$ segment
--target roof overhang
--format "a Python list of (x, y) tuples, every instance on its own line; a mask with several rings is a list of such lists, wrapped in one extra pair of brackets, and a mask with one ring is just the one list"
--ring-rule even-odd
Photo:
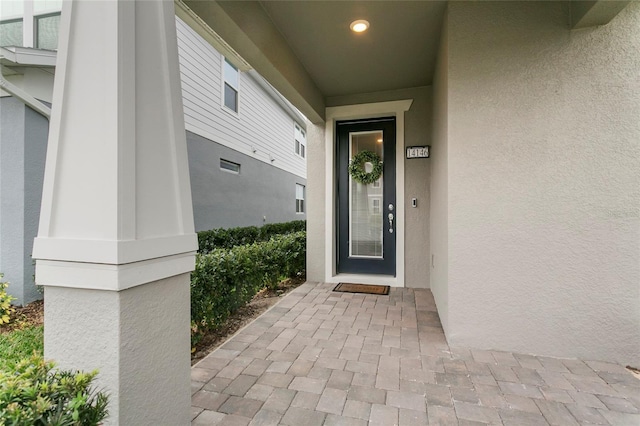
[(30, 48), (11, 46), (6, 47), (0, 47), (0, 64), (10, 66), (24, 66), (47, 67), (55, 67), (56, 63), (57, 51)]
[(577, 29), (595, 26), (606, 25), (628, 5), (631, 1), (615, 1), (611, 0), (603, 1), (572, 0), (570, 4), (570, 25), (571, 29)]
[[(253, 68), (272, 86), (314, 123), (323, 122), (327, 103), (335, 98), (397, 90), (430, 85), (435, 67), (440, 30), (447, 5), (447, 1), (319, 1), (297, 2), (273, 0), (247, 1), (212, 0), (176, 0), (178, 15), (187, 17), (189, 24), (240, 69), (247, 70)], [(567, 10), (571, 29), (608, 24), (630, 1), (608, 1), (570, 0)], [(354, 34), (349, 29), (349, 22), (359, 19), (366, 19), (372, 24), (365, 34)]]

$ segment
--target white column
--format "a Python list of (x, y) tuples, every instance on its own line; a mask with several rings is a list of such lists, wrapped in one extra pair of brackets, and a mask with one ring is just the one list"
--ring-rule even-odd
[(100, 370), (99, 383), (111, 394), (109, 424), (135, 425), (188, 424), (190, 412), (189, 272), (193, 269), (197, 241), (194, 231), (179, 70), (173, 1), (66, 1), (63, 6), (39, 233), (34, 245), (34, 256), (37, 260), (36, 281), (45, 287), (45, 355), (64, 368)]
[(23, 17), (23, 47), (35, 47), (34, 32), (34, 0), (23, 0), (23, 8), (24, 12)]

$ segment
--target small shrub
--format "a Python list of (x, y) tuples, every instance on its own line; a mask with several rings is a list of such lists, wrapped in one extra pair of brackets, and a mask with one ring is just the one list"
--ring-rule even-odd
[(216, 249), (205, 255), (198, 255), (196, 259), (196, 267), (191, 277), (191, 312), (192, 320), (199, 330), (216, 327), (226, 320), (231, 313), (250, 300), (253, 295), (259, 290), (262, 280), (259, 268), (256, 265), (255, 246), (239, 246), (231, 249)]
[(20, 362), (12, 369), (0, 371), (0, 425), (55, 425), (92, 426), (98, 424), (107, 417), (108, 397), (104, 393), (95, 391), (91, 386), (97, 374), (96, 371), (89, 373), (54, 370), (54, 364), (43, 360), (41, 356), (34, 355)]
[(11, 305), (11, 302), (16, 299), (10, 295), (6, 291), (7, 286), (8, 288), (9, 283), (1, 281), (3, 277), (3, 273), (0, 273), (0, 325), (5, 323), (9, 323), (11, 319), (11, 315), (13, 314), (15, 310)]

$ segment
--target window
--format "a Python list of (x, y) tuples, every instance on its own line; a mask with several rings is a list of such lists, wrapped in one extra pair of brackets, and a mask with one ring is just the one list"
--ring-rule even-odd
[(14, 20), (9, 20), (0, 22), (0, 46), (23, 46), (23, 23), (22, 19), (16, 19)]
[(380, 214), (380, 199), (373, 199), (372, 202), (372, 214)]
[(239, 82), (238, 71), (225, 57), (223, 66), (224, 68), (224, 106), (237, 113), (238, 111), (238, 92)]
[(226, 160), (221, 158), (220, 161), (220, 169), (224, 171), (236, 174), (240, 174), (240, 164)]
[(35, 17), (36, 47), (42, 49), (57, 50), (58, 44), (58, 35), (60, 19), (60, 13), (51, 14), (38, 16)]
[(304, 213), (305, 211), (304, 203), (305, 195), (305, 187), (304, 185), (296, 184), (296, 213)]
[(295, 153), (302, 158), (306, 158), (306, 134), (304, 130), (296, 123), (294, 125), (295, 129), (294, 133), (295, 145)]

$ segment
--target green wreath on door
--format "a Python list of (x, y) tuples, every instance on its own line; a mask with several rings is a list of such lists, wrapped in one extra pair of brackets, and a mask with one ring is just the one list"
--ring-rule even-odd
[[(352, 179), (362, 184), (368, 185), (378, 180), (382, 174), (383, 170), (383, 163), (379, 155), (371, 151), (364, 150), (360, 152), (353, 157), (348, 166), (348, 171)], [(364, 165), (368, 162), (372, 164), (372, 168), (371, 172), (367, 172)]]

